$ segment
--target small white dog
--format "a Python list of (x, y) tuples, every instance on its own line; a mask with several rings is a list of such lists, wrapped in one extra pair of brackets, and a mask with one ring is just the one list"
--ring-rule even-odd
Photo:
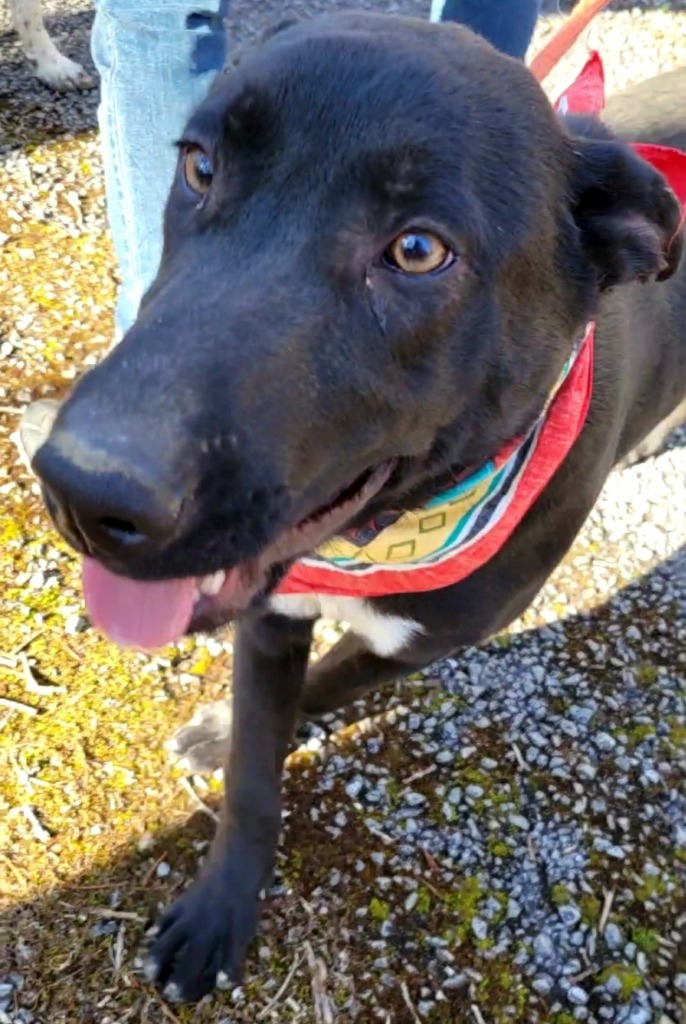
[(48, 33), (44, 23), (40, 0), (8, 0), (13, 25), (20, 38), (24, 52), (33, 65), (37, 77), (50, 87), (62, 91), (92, 87), (95, 83), (94, 79), (81, 65), (62, 54), (58, 49)]

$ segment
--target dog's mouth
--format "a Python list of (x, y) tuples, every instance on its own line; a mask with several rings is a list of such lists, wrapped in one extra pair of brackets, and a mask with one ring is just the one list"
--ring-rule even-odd
[(331, 501), (284, 530), (256, 556), (234, 566), (199, 577), (143, 582), (117, 575), (94, 559), (85, 557), (83, 567), (83, 588), (86, 607), (94, 625), (120, 646), (151, 650), (173, 643), (186, 633), (214, 629), (236, 618), (252, 604), (276, 585), (292, 562), (314, 550), (346, 526), (384, 486), (396, 465), (396, 460), (389, 460), (363, 474)]

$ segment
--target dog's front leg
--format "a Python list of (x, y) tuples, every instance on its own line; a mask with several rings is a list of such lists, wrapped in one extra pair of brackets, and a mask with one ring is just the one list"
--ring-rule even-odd
[(200, 877), (166, 913), (146, 964), (150, 978), (166, 989), (168, 997), (193, 1002), (212, 989), (220, 972), (239, 980), (245, 953), (257, 925), (259, 893), (271, 880), (281, 821), (281, 779), (283, 763), (295, 728), (299, 699), (305, 678), (313, 624), (272, 615), (247, 620), (238, 627), (235, 642), (232, 728), (225, 770), (225, 791), (221, 821), (207, 864)]

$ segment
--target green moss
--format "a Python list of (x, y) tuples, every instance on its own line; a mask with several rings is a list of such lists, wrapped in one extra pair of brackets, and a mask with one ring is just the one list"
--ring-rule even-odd
[(503, 648), (507, 648), (511, 646), (514, 638), (509, 634), (505, 633), (494, 637), (488, 642), (491, 644)]
[(639, 926), (632, 929), (632, 940), (640, 950), (646, 953), (655, 953), (659, 948), (659, 933), (651, 929)]
[(511, 856), (511, 848), (503, 841), (492, 837), (489, 840), (489, 851), (494, 857), (505, 858)]
[(417, 902), (415, 908), (416, 912), (424, 915), (429, 913), (432, 905), (432, 898), (430, 893), (427, 889), (421, 888), (419, 889)]
[(644, 724), (638, 724), (627, 731), (628, 742), (629, 748), (633, 750), (638, 746), (646, 739), (655, 735), (655, 726), (646, 723)]
[(333, 996), (333, 1001), (337, 1009), (343, 1008), (349, 997), (349, 992), (342, 986), (338, 986), (334, 991)]
[(387, 784), (385, 790), (386, 797), (389, 805), (392, 808), (396, 807), (399, 803), (401, 792), (401, 786), (396, 780), (390, 779)]
[(575, 1017), (569, 1011), (561, 1011), (552, 1015), (550, 1019), (550, 1024), (577, 1024)]
[(686, 749), (686, 724), (676, 716), (670, 716), (667, 720), (669, 727), (669, 740), (676, 746), (682, 749)]
[[(528, 991), (520, 978), (515, 974), (509, 961), (497, 958), (490, 963), (482, 979), (477, 985), (477, 1002), (489, 1007), (491, 1021), (495, 1024), (508, 1024), (513, 1020), (526, 1020), (525, 1011), (528, 999)], [(516, 1016), (512, 1017), (510, 1007), (514, 1008)]]
[(302, 876), (303, 858), (300, 850), (294, 849), (290, 854), (287, 861), (282, 866), (283, 875), (286, 882), (290, 885), (299, 884), (300, 880)]
[(642, 663), (637, 666), (636, 673), (637, 679), (640, 684), (647, 686), (655, 683), (658, 677), (658, 669), (655, 665), (648, 663)]
[(497, 771), (487, 772), (480, 768), (473, 765), (456, 765), (453, 775), (454, 782), (464, 788), (470, 785), (479, 786), (484, 792), (484, 796), (473, 800), (473, 807), (476, 814), (491, 814), (504, 804), (519, 804), (521, 798), (518, 784), (504, 773), (500, 778)]
[(10, 603), (22, 604), (31, 613), (37, 613), (44, 616), (54, 614), (59, 608), (67, 603), (63, 588), (54, 586), (32, 591), (27, 589), (9, 588), (5, 595), (6, 600)]
[(0, 544), (3, 548), (14, 543), (20, 542), (23, 538), (23, 532), (17, 519), (7, 515), (3, 515), (0, 519)]
[(616, 977), (619, 981), (621, 985), (620, 996), (621, 1000), (625, 1002), (629, 1000), (634, 992), (641, 988), (644, 980), (642, 974), (635, 968), (624, 965), (615, 964), (606, 968), (596, 977), (596, 981), (603, 986), (611, 977)]
[(639, 901), (644, 902), (659, 896), (665, 895), (667, 891), (667, 885), (664, 878), (660, 875), (649, 874), (644, 876), (642, 883), (634, 890), (634, 895)]
[(570, 903), (572, 899), (569, 891), (565, 885), (561, 883), (551, 886), (550, 894), (552, 902), (557, 906), (562, 906)]
[(505, 919), (509, 900), (507, 894), (501, 891), (495, 891), (493, 896), (499, 905), (499, 910), (494, 915), (492, 919), (495, 924), (499, 923)]
[(489, 936), (482, 940), (475, 940), (472, 931), (472, 922), (479, 912), (480, 905), (489, 896), (498, 903), (499, 908), (491, 917), (491, 925), (498, 925), (505, 917), (507, 912), (508, 898), (506, 893), (499, 891), (487, 892), (477, 877), (467, 877), (452, 891), (445, 896), (443, 906), (445, 911), (451, 918), (447, 927), (442, 931), (442, 937), (451, 945), (471, 942), (477, 950), (484, 951), (493, 947), (495, 939)]
[(601, 911), (601, 901), (593, 894), (584, 893), (579, 898), (577, 902), (582, 914), (582, 919), (586, 925), (597, 925)]
[(477, 785), (485, 789), (492, 784), (492, 778), (490, 774), (481, 769), (471, 766), (461, 768), (458, 773), (460, 782), (465, 785)]
[(454, 889), (445, 896), (445, 908), (452, 913), (458, 914), (463, 918), (469, 918), (470, 921), (476, 915), (479, 903), (484, 898), (484, 891), (478, 878), (469, 875)]
[(384, 922), (388, 919), (390, 912), (389, 905), (385, 902), (375, 897), (371, 899), (369, 906), (369, 912), (372, 919), (380, 923)]

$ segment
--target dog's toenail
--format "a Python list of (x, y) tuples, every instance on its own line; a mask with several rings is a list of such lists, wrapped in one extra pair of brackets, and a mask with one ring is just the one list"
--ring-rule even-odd
[(169, 982), (165, 987), (163, 991), (163, 996), (168, 1002), (177, 1003), (181, 1001), (181, 991), (177, 983), (173, 982)]
[(158, 971), (158, 966), (156, 961), (151, 956), (144, 961), (143, 968), (143, 972), (146, 978), (151, 982), (155, 981)]

